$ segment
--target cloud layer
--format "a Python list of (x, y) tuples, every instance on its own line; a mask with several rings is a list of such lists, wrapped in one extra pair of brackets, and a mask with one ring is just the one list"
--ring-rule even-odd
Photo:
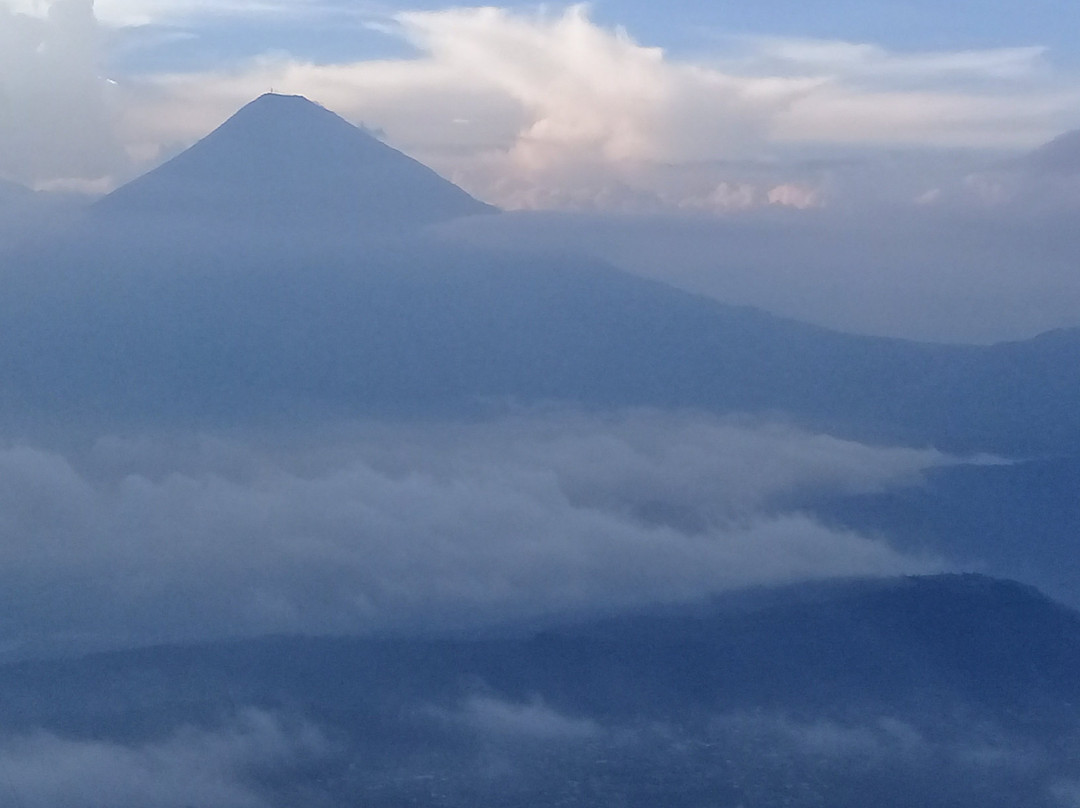
[(881, 541), (827, 529), (790, 509), (801, 497), (823, 491), (860, 491), (917, 481), (921, 470), (950, 460), (934, 452), (874, 448), (777, 427), (744, 426), (695, 417), (639, 413), (609, 419), (570, 415), (530, 416), (481, 425), (353, 426), (330, 437), (101, 439), (88, 451), (57, 452), (17, 445), (0, 452), (0, 526), (4, 641), (16, 656), (42, 641), (88, 646), (179, 638), (304, 631), (336, 632), (478, 625), (575, 611), (602, 612), (644, 604), (695, 599), (728, 588), (839, 575), (887, 575), (934, 569), (934, 563), (900, 556)]

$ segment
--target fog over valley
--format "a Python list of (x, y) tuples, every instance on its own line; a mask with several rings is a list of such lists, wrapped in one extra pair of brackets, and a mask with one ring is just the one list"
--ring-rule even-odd
[(74, 643), (89, 649), (127, 643), (303, 631), (318, 633), (481, 627), (552, 615), (588, 614), (702, 598), (734, 587), (835, 576), (888, 575), (942, 569), (944, 562), (932, 553), (901, 554), (877, 536), (824, 528), (797, 507), (807, 495), (865, 493), (918, 484), (924, 470), (963, 461), (931, 451), (874, 448), (784, 427), (731, 423), (703, 416), (637, 412), (602, 417), (560, 411), (504, 417), (485, 423), (339, 424), (313, 435), (297, 430), (253, 436), (186, 432), (125, 438), (105, 437), (65, 454), (21, 444), (0, 453), (0, 485), (6, 535), (4, 572), (9, 656)]

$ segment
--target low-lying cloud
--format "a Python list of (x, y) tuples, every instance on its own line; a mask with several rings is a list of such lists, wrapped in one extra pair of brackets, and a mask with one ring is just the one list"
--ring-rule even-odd
[(103, 805), (112, 808), (185, 808), (196, 805), (212, 808), (265, 808), (270, 804), (260, 794), (255, 780), (260, 773), (283, 771), (300, 759), (314, 759), (326, 752), (326, 741), (311, 727), (286, 727), (270, 714), (249, 710), (228, 726), (215, 730), (184, 729), (161, 741), (138, 744), (67, 738), (42, 732), (0, 739), (0, 792), (3, 803), (24, 808), (98, 808)]
[(817, 492), (855, 492), (917, 482), (921, 470), (953, 461), (933, 451), (874, 448), (782, 427), (746, 425), (687, 415), (636, 413), (605, 417), (531, 414), (484, 424), (352, 425), (321, 435), (217, 436), (99, 440), (91, 449), (63, 452), (19, 445), (0, 451), (0, 598), (5, 616), (3, 639), (14, 656), (45, 646), (91, 647), (144, 641), (285, 632), (345, 632), (465, 627), (571, 612), (601, 613), (653, 603), (692, 600), (730, 588), (836, 576), (890, 575), (936, 569), (934, 562), (904, 557), (880, 540), (829, 529), (793, 510), (791, 503)]
[(466, 700), (457, 712), (437, 711), (438, 716), (485, 734), (510, 740), (530, 740), (548, 742), (569, 742), (586, 740), (601, 735), (604, 731), (598, 723), (590, 719), (565, 715), (551, 708), (539, 698), (524, 703), (513, 702), (490, 696), (475, 696)]

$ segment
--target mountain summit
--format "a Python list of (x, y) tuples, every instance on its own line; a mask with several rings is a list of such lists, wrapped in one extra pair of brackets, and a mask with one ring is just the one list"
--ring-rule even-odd
[(326, 109), (302, 97), (267, 93), (245, 106), (211, 134), (167, 163), (113, 192), (95, 205), (99, 213), (151, 216), (174, 221), (207, 221), (221, 226), (318, 227), (337, 231), (407, 228), (496, 210), (472, 197), (419, 162), (390, 147)]

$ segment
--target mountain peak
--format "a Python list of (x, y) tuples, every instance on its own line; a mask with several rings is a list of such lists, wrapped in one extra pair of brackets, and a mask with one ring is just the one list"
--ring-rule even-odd
[(101, 214), (133, 214), (177, 221), (204, 221), (223, 226), (310, 227), (348, 232), (392, 228), (409, 228), (494, 210), (416, 161), (389, 146), (325, 108), (301, 96), (266, 93), (247, 104), (213, 132), (180, 155), (101, 200), (96, 207)]
[(273, 92), (267, 92), (251, 101), (239, 109), (226, 123), (247, 120), (260, 120), (265, 123), (281, 122), (290, 120), (294, 121), (307, 117), (311, 119), (321, 119), (325, 122), (333, 118), (352, 126), (342, 118), (319, 104), (301, 95), (282, 94)]
[(312, 101), (304, 96), (295, 94), (284, 94), (271, 91), (258, 97), (247, 105), (249, 106), (263, 104), (284, 102), (293, 103), (300, 103), (312, 107), (323, 109), (322, 105)]

